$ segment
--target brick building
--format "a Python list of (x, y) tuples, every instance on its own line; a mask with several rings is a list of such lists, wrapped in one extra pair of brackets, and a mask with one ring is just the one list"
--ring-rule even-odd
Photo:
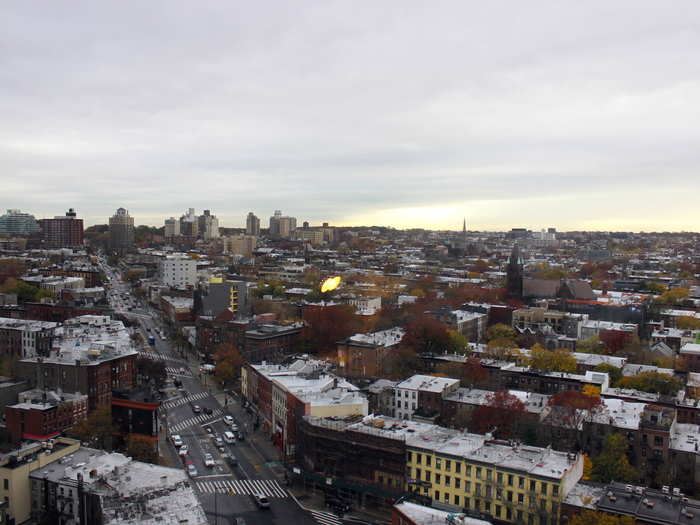
[(302, 323), (295, 323), (290, 325), (263, 324), (246, 331), (241, 352), (244, 358), (248, 361), (253, 363), (257, 363), (267, 360), (277, 359), (293, 352), (296, 345), (299, 339), (303, 325)]
[(398, 348), (406, 332), (401, 328), (392, 328), (392, 329), (366, 334), (356, 334), (338, 342), (337, 351), (338, 356), (339, 374), (346, 377), (369, 378), (377, 378), (385, 376), (385, 366), (388, 356)]
[(40, 219), (39, 224), (42, 231), (43, 240), (46, 247), (53, 248), (75, 248), (82, 247), (83, 243), (83, 220), (77, 218), (76, 213), (72, 207), (64, 216), (57, 216), (52, 219)]
[(24, 439), (44, 440), (55, 437), (66, 429), (74, 425), (87, 417), (87, 395), (81, 394), (58, 393), (53, 391), (42, 391), (34, 390), (21, 393), (19, 397), (19, 403), (5, 407), (5, 414), (6, 426), (11, 436), (12, 441), (16, 443)]

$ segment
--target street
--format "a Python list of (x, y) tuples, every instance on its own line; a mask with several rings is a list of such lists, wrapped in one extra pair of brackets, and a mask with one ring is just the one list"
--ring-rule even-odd
[[(210, 523), (231, 525), (281, 524), (338, 525), (342, 522), (332, 514), (316, 512), (312, 515), (300, 507), (287, 491), (284, 481), (284, 470), (278, 462), (266, 460), (261, 450), (267, 437), (254, 431), (254, 420), (242, 408), (236, 398), (220, 392), (212, 382), (213, 378), (200, 372), (198, 363), (179, 356), (168, 340), (166, 331), (158, 313), (149, 306), (138, 303), (136, 298), (129, 293), (129, 284), (121, 281), (118, 273), (104, 264), (103, 268), (113, 284), (108, 297), (113, 309), (133, 321), (133, 330), (139, 330), (145, 342), (153, 335), (155, 345), (147, 344), (140, 351), (140, 357), (164, 361), (168, 377), (160, 410), (161, 426), (160, 455), (166, 457), (169, 464), (197, 469), (190, 476)], [(244, 438), (217, 446), (214, 440), (232, 429), (224, 420), (224, 416), (232, 416)], [(269, 509), (259, 508), (253, 495), (263, 495), (270, 501)], [(181, 457), (178, 453), (183, 447), (176, 447), (171, 438), (178, 434), (188, 451)], [(207, 453), (212, 456), (214, 465), (207, 467), (204, 460)], [(194, 404), (200, 408), (197, 414), (193, 409)], [(174, 381), (182, 382), (178, 389)]]

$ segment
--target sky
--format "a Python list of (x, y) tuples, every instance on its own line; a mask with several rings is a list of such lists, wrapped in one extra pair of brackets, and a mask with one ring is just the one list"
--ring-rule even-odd
[(258, 215), (264, 228), (275, 209), (313, 224), (393, 226), (459, 230), (465, 216), (470, 230), (508, 230), (513, 227), (637, 231), (700, 231), (700, 209), (696, 201), (700, 187), (700, 4), (696, 1), (440, 1), (179, 1), (25, 1), (0, 4), (0, 209), (19, 208), (40, 218), (63, 214), (71, 206), (90, 224), (104, 224), (119, 206), (127, 208), (137, 223), (161, 226), (166, 217), (182, 215), (187, 208), (210, 209), (225, 227), (242, 227), (249, 210)]

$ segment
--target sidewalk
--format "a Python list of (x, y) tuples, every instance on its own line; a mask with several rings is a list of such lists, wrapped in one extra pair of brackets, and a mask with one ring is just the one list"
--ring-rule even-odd
[[(341, 520), (377, 524), (387, 524), (391, 522), (391, 517), (389, 511), (382, 511), (374, 509), (363, 509), (353, 508), (352, 511), (342, 517)], [(302, 491), (297, 487), (287, 488), (298, 504), (307, 510), (311, 510), (332, 513), (325, 505), (325, 496), (321, 494)]]

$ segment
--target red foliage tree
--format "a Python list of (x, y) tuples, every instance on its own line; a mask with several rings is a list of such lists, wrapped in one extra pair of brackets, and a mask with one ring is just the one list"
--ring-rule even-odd
[(612, 354), (615, 354), (621, 351), (632, 337), (632, 334), (631, 334), (617, 330), (602, 330), (599, 335), (599, 339), (605, 346), (608, 352)]
[(473, 387), (487, 380), (488, 376), (488, 372), (482, 365), (480, 359), (474, 356), (469, 356), (464, 364), (462, 375), (463, 379), (469, 387)]
[(569, 390), (560, 392), (551, 396), (548, 405), (552, 408), (549, 417), (550, 426), (556, 426), (571, 431), (570, 434), (573, 438), (573, 442), (568, 444), (572, 447), (575, 443), (579, 449), (587, 437), (587, 427), (586, 423), (590, 422), (595, 414), (602, 410), (604, 405), (600, 397), (587, 395), (577, 391), (573, 391)]
[(514, 395), (505, 390), (501, 390), (494, 393), (488, 394), (486, 404), (477, 408), (472, 414), (471, 423), (471, 430), (478, 433), (484, 433), (492, 431), (495, 427), (495, 435), (502, 439), (508, 439), (514, 436), (519, 422), (521, 422), (526, 413), (525, 404)]
[(350, 336), (357, 332), (361, 326), (361, 322), (355, 315), (352, 307), (348, 305), (334, 305), (330, 306), (317, 306), (306, 308), (303, 317), (306, 325), (302, 331), (301, 338), (304, 351), (319, 353), (335, 351), (337, 342)]
[(451, 346), (451, 341), (448, 332), (448, 327), (443, 323), (430, 316), (423, 315), (418, 317), (409, 323), (406, 327), (406, 334), (402, 342), (419, 353), (426, 352), (441, 352)]

